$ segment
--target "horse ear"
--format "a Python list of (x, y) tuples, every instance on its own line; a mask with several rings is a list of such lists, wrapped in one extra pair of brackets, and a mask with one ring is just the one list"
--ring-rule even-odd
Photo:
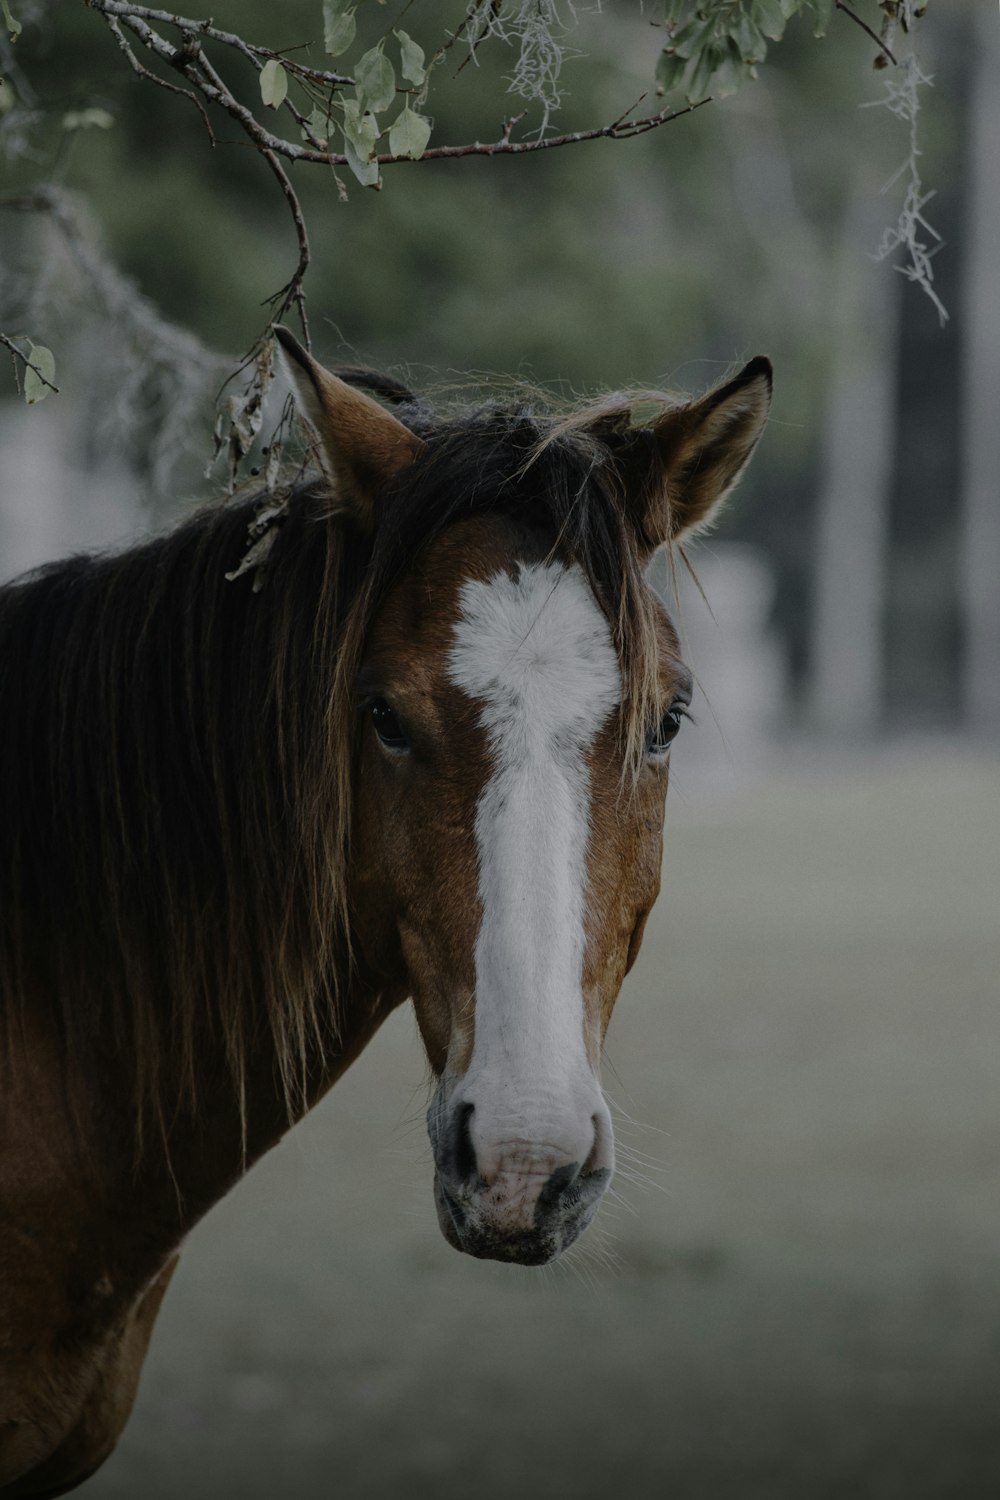
[[(707, 527), (726, 494), (735, 485), (761, 435), (767, 419), (772, 391), (772, 366), (766, 357), (752, 359), (737, 376), (697, 400), (667, 411), (648, 428), (636, 430), (629, 436), (634, 458), (643, 455), (633, 506), (640, 536), (651, 552), (667, 542), (678, 541)], [(635, 462), (628, 466), (635, 475)]]
[(274, 327), (301, 412), (317, 435), (320, 459), (337, 497), (360, 525), (369, 530), (374, 528), (377, 496), (386, 483), (419, 456), (425, 446), (421, 439), (365, 392), (355, 389), (319, 365), (285, 326)]

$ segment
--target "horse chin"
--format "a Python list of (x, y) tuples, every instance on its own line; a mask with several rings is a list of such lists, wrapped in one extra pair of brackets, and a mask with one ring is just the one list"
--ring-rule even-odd
[(539, 1266), (554, 1261), (576, 1241), (594, 1217), (610, 1177), (610, 1172), (590, 1173), (585, 1192), (574, 1206), (549, 1214), (537, 1211), (535, 1224), (529, 1228), (508, 1228), (489, 1219), (471, 1195), (457, 1196), (445, 1187), (439, 1174), (435, 1173), (434, 1192), (439, 1224), (445, 1239), (456, 1250), (474, 1257), (527, 1266)]

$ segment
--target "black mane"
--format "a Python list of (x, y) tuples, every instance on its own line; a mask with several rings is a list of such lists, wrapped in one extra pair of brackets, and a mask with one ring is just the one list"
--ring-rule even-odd
[(135, 1058), (136, 1106), (155, 1109), (163, 1129), (179, 1098), (194, 1102), (197, 1052), (206, 1027), (224, 1040), (235, 1089), (242, 1091), (250, 1039), (264, 1027), (272, 1032), (289, 1100), (302, 1088), (306, 1054), (336, 1033), (336, 993), (350, 947), (347, 885), (357, 722), (354, 679), (371, 617), (395, 580), (450, 526), (470, 514), (506, 514), (543, 533), (555, 554), (582, 567), (611, 623), (622, 664), (629, 743), (641, 742), (655, 685), (654, 611), (614, 464), (613, 437), (493, 402), (437, 419), (396, 381), (347, 372), (394, 401), (399, 416), (425, 439), (425, 454), (382, 495), (374, 538), (357, 530), (318, 478), (291, 487), (263, 575), (253, 567), (235, 578), (266, 495), (207, 507), (168, 534), (115, 555), (69, 558), (0, 589), (0, 1047), (24, 1014), (41, 1005), (54, 1017), (67, 1047), (86, 1054), (100, 1035)]

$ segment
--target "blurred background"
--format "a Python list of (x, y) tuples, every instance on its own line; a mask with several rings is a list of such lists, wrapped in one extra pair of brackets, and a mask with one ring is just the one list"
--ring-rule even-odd
[[(410, 1014), (396, 1015), (341, 1086), (195, 1231), (161, 1316), (135, 1412), (118, 1452), (85, 1490), (96, 1497), (510, 1496), (839, 1497), (976, 1500), (1000, 1495), (1000, 933), (1000, 295), (1000, 23), (989, 0), (936, 2), (910, 39), (923, 71), (917, 159), (860, 32), (839, 15), (826, 42), (795, 26), (749, 87), (645, 137), (509, 159), (432, 162), (389, 169), (379, 195), (349, 184), (346, 205), (319, 168), (297, 178), (316, 254), (307, 287), (317, 354), (392, 369), (421, 389), (520, 376), (572, 395), (634, 384), (700, 391), (758, 352), (776, 363), (774, 419), (718, 531), (692, 558), (705, 596), (685, 581), (674, 604), (701, 693), (674, 753), (662, 897), (608, 1035), (608, 1078), (624, 1155), (617, 1196), (568, 1262), (541, 1274), (462, 1260), (439, 1237), (424, 1126), (427, 1074)], [(261, 305), (295, 266), (291, 224), (256, 156), (237, 147), (210, 149), (195, 111), (132, 80), (92, 14), (36, 3), (19, 58), (42, 107), (107, 109), (115, 123), (48, 142), (56, 182), (73, 194), (87, 252), (81, 259), (49, 221), (0, 209), (0, 322), (55, 349), (61, 394), (27, 410), (6, 374), (0, 390), (0, 580), (73, 549), (119, 544), (173, 520), (222, 481), (201, 477), (211, 446), (211, 394), (265, 321)], [(580, 16), (580, 57), (566, 63), (563, 129), (614, 119), (649, 88), (658, 44), (641, 9), (621, 0)], [(486, 50), (435, 98), (435, 140), (497, 134), (510, 58)], [(874, 253), (897, 218), (915, 164), (942, 247), (933, 260), (935, 300)], [(212, 20), (271, 42), (275, 15), (265, 0), (218, 0)], [(14, 138), (3, 190), (38, 181), (38, 147)], [(316, 32), (312, 0), (286, 0), (281, 25), (298, 38)]]

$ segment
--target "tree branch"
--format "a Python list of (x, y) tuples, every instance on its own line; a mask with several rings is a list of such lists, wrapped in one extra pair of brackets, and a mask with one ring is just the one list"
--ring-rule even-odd
[(37, 365), (18, 346), (14, 339), (0, 331), (0, 345), (8, 349), (13, 357), (20, 360), (25, 370), (31, 370), (40, 381), (54, 393), (59, 394), (59, 388), (48, 379)]
[(252, 44), (237, 34), (221, 30), (213, 26), (210, 21), (187, 18), (165, 11), (132, 3), (128, 0), (85, 0), (86, 4), (108, 18), (137, 19), (173, 27), (182, 31), (202, 36), (241, 52), (259, 69), (269, 60), (280, 60), (288, 70), (317, 83), (336, 86), (350, 86), (354, 83), (351, 77), (309, 67), (287, 57), (286, 52)]
[(41, 186), (24, 193), (0, 198), (0, 209), (47, 215), (57, 228), (71, 257), (107, 316), (126, 329), (138, 340), (162, 351), (169, 350), (170, 356), (188, 367), (209, 370), (222, 369), (228, 362), (224, 357), (204, 348), (194, 336), (166, 322), (153, 305), (112, 265), (103, 259), (80, 222), (72, 201), (63, 191), (50, 186)]
[[(275, 50), (252, 46), (239, 37), (217, 29), (204, 22), (193, 21), (124, 0), (85, 0), (86, 4), (102, 15), (108, 25), (122, 21), (144, 46), (168, 66), (181, 72), (204, 99), (228, 112), (261, 152), (269, 152), (290, 162), (304, 161), (334, 167), (350, 166), (346, 155), (301, 145), (278, 136), (261, 124), (251, 110), (235, 96), (206, 56), (200, 40), (205, 37), (242, 52), (260, 69), (261, 59), (278, 60), (287, 69), (311, 81), (337, 87), (352, 86), (351, 78), (303, 67)], [(653, 130), (710, 102), (706, 99), (678, 109), (666, 109), (641, 119), (619, 118), (610, 125), (525, 141), (512, 141), (507, 127), (498, 140), (428, 148), (418, 160), (523, 154), (599, 139), (625, 139)], [(177, 48), (148, 25), (150, 20), (182, 30), (182, 44)], [(415, 160), (409, 156), (382, 153), (376, 159), (380, 167)], [(293, 111), (299, 125), (304, 124), (301, 115)]]
[[(268, 165), (291, 212), (298, 248), (298, 263), (289, 281), (269, 299), (274, 318), (279, 318), (292, 306), (296, 307), (307, 345), (310, 339), (302, 285), (310, 263), (309, 239), (301, 206), (283, 163), (310, 162), (333, 168), (351, 166), (346, 154), (321, 149), (321, 138), (314, 134), (302, 112), (287, 95), (283, 103), (309, 143), (290, 141), (268, 129), (228, 85), (204, 49), (207, 41), (248, 59), (259, 74), (266, 61), (277, 60), (309, 93), (320, 86), (329, 91), (354, 84), (349, 77), (305, 66), (272, 49), (253, 45), (234, 33), (220, 30), (207, 21), (197, 21), (128, 0), (84, 0), (103, 19), (135, 75), (192, 101), (200, 111), (214, 145), (216, 139), (205, 105), (214, 105), (230, 116)], [(505, 122), (498, 140), (427, 149), (418, 160), (444, 160), (475, 156), (522, 155), (600, 139), (625, 139), (652, 131), (710, 101), (675, 109), (667, 108), (646, 117), (634, 118), (632, 108), (609, 125), (518, 142), (511, 137), (519, 116)], [(180, 87), (150, 70), (138, 58), (131, 38), (162, 64), (182, 76), (189, 87)], [(379, 167), (410, 161), (416, 158), (387, 152), (374, 157)], [(156, 27), (169, 27), (181, 33), (178, 45), (167, 39)]]
[(200, 113), (213, 147), (217, 142), (207, 112), (202, 102), (192, 90), (184, 89), (162, 78), (140, 63), (127, 39), (117, 18), (109, 16), (105, 19), (110, 30), (132, 70), (138, 78), (143, 79), (169, 92), (190, 100)]
[(272, 321), (279, 322), (289, 306), (294, 303), (299, 316), (307, 349), (311, 347), (309, 327), (306, 313), (303, 286), (304, 279), (310, 263), (311, 255), (307, 229), (301, 207), (287, 174), (276, 156), (271, 151), (263, 151), (263, 155), (275, 176), (289, 207), (295, 227), (299, 249), (299, 261), (291, 280), (268, 300), (272, 309)]
[[(486, 143), (477, 142), (459, 146), (444, 146), (428, 149), (419, 160), (450, 159), (471, 156), (493, 156), (526, 154), (604, 138), (613, 140), (626, 139), (649, 132), (682, 116), (692, 113), (711, 101), (710, 96), (697, 102), (678, 109), (666, 109), (650, 116), (638, 119), (619, 119), (606, 126), (524, 141), (511, 141), (505, 131), (497, 141)], [(410, 160), (412, 158), (387, 154), (376, 157), (380, 165), (392, 165)], [(333, 164), (340, 164), (346, 159), (337, 157), (326, 157)]]
[(875, 43), (879, 48), (881, 52), (895, 67), (899, 62), (883, 38), (878, 35), (844, 0), (835, 0), (835, 7), (846, 15), (866, 33)]
[[(176, 463), (187, 448), (206, 398), (233, 360), (205, 346), (193, 333), (168, 321), (138, 287), (102, 254), (72, 198), (55, 186), (41, 185), (23, 192), (0, 197), (0, 210), (43, 215), (50, 221), (70, 261), (59, 269), (60, 310), (98, 312), (107, 333), (106, 344), (116, 352), (103, 349), (99, 358), (113, 358), (122, 377), (113, 403), (104, 391), (98, 403), (103, 431), (124, 449), (133, 441), (137, 424), (142, 421), (141, 463), (149, 470), (157, 493), (169, 494)], [(79, 274), (79, 284), (70, 273), (70, 267)]]

